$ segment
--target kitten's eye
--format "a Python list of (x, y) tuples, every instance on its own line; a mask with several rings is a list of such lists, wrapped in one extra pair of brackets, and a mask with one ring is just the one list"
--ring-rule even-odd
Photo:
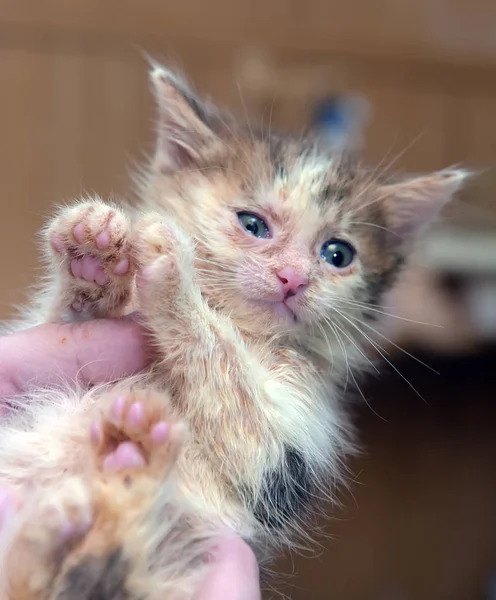
[(254, 236), (258, 238), (270, 238), (270, 233), (269, 229), (264, 221), (259, 217), (251, 213), (247, 212), (238, 212), (237, 215), (240, 222), (244, 229), (249, 233)]
[(348, 267), (353, 262), (356, 252), (352, 246), (346, 242), (339, 240), (329, 240), (323, 244), (320, 255), (322, 259), (336, 268), (341, 269)]

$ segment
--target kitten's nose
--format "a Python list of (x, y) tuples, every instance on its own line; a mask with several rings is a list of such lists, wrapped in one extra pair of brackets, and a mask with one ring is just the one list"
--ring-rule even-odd
[(290, 267), (285, 267), (276, 273), (276, 274), (282, 285), (282, 289), (287, 298), (293, 296), (299, 291), (303, 291), (308, 285), (309, 280), (307, 276), (302, 275), (296, 272), (294, 268)]

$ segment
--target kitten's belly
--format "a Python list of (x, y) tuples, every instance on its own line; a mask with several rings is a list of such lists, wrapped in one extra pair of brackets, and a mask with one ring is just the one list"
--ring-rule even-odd
[(300, 521), (310, 506), (313, 495), (314, 482), (311, 476), (312, 471), (305, 462), (301, 454), (289, 446), (285, 451), (285, 456), (276, 467), (263, 473), (256, 491), (246, 486), (237, 487), (229, 484), (226, 477), (220, 475), (219, 470), (204, 457), (186, 455), (179, 465), (182, 491), (188, 502), (206, 518), (212, 517), (220, 523), (233, 529), (248, 540), (256, 530), (277, 533), (292, 529), (296, 521)]
[(253, 504), (253, 510), (255, 517), (260, 524), (271, 530), (279, 530), (289, 527), (304, 514), (309, 506), (312, 495), (313, 482), (310, 475), (310, 471), (301, 454), (296, 449), (287, 448), (285, 460), (278, 468), (265, 475), (261, 497)]

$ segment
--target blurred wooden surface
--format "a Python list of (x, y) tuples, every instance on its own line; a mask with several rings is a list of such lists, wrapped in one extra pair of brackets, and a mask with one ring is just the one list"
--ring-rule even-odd
[(334, 0), (308, 0), (304, 3), (293, 0), (273, 0), (269, 3), (259, 0), (212, 0), (207, 4), (192, 0), (177, 2), (153, 0), (87, 0), (83, 1), (51, 0), (2, 0), (0, 10), (2, 25), (8, 31), (15, 27), (62, 29), (77, 35), (83, 32), (97, 35), (122, 36), (129, 41), (149, 42), (156, 37), (170, 46), (205, 47), (205, 43), (238, 45), (242, 41), (253, 41), (277, 48), (323, 52), (342, 52), (359, 55), (394, 56), (398, 59), (422, 59), (464, 64), (480, 64), (494, 66), (496, 51), (494, 32), (496, 6), (488, 0), (368, 0), (349, 0), (345, 3)]

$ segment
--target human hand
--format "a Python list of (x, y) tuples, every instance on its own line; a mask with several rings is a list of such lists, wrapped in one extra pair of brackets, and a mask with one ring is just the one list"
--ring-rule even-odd
[(258, 565), (254, 554), (249, 546), (242, 539), (234, 537), (223, 540), (216, 547), (211, 559), (211, 569), (196, 600), (260, 600), (261, 596)]
[[(59, 381), (63, 376), (67, 379), (76, 378), (87, 384), (97, 384), (133, 374), (146, 367), (151, 360), (152, 354), (146, 343), (146, 333), (132, 317), (121, 319), (104, 319), (81, 323), (47, 324), (0, 337), (0, 400), (26, 391), (30, 385), (45, 385)], [(196, 600), (261, 600), (257, 560), (249, 546), (239, 538), (228, 538), (219, 543), (212, 554), (211, 569)], [(15, 512), (18, 500), (9, 490), (0, 487), (0, 531), (3, 522)]]
[(0, 337), (0, 399), (6, 399), (10, 396), (27, 391), (28, 387), (55, 383), (63, 378), (69, 380), (77, 378), (84, 384), (98, 384), (114, 380), (137, 372), (146, 367), (151, 360), (152, 354), (147, 344), (146, 333), (130, 315), (120, 319), (103, 319), (80, 323), (46, 324)]

